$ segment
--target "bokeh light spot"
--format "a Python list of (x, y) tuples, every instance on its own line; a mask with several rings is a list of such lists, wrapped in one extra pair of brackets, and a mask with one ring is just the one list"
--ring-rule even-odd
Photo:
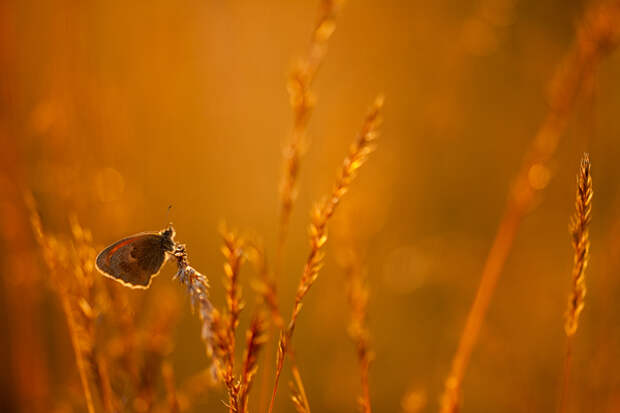
[(530, 184), (534, 189), (539, 190), (544, 188), (548, 185), (550, 178), (550, 173), (548, 168), (542, 164), (536, 163), (529, 168), (528, 175), (528, 179)]

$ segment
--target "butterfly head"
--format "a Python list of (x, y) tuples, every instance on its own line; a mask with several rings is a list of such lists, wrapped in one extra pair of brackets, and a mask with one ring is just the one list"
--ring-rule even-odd
[(160, 234), (162, 237), (162, 247), (165, 251), (169, 252), (173, 252), (176, 244), (175, 243), (173, 239), (175, 234), (175, 231), (171, 223), (168, 228), (160, 232)]

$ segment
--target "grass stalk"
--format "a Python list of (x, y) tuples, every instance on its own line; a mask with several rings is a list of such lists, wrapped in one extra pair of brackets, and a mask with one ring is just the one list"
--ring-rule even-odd
[(286, 328), (281, 331), (278, 345), (275, 378), (268, 412), (272, 412), (277, 392), (279, 380), (287, 353), (294, 333), (297, 319), (301, 311), (304, 298), (316, 280), (323, 264), (324, 254), (323, 249), (327, 241), (327, 224), (334, 213), (342, 198), (348, 190), (359, 169), (363, 165), (374, 148), (374, 144), (381, 121), (381, 111), (383, 104), (383, 97), (378, 97), (367, 114), (360, 133), (350, 149), (349, 154), (345, 159), (339, 173), (335, 184), (329, 196), (314, 206), (311, 215), (311, 222), (309, 230), (310, 251), (298, 287), (290, 320)]
[(252, 320), (249, 328), (246, 333), (246, 347), (243, 359), (243, 366), (240, 378), (240, 389), (238, 395), (238, 405), (242, 413), (248, 413), (248, 407), (249, 395), (258, 367), (258, 356), (261, 349), (267, 341), (267, 324), (259, 312)]
[(602, 58), (617, 46), (620, 36), (620, 0), (601, 5), (597, 4), (587, 12), (578, 29), (576, 41), (568, 56), (553, 77), (548, 111), (533, 141), (517, 174), (495, 237), (483, 268), (480, 284), (466, 321), (445, 386), (440, 409), (442, 413), (452, 413), (458, 410), (463, 379), (496, 285), (513, 244), (517, 230), (524, 216), (530, 211), (539, 192), (547, 185), (549, 176), (549, 163), (555, 153), (561, 137), (569, 120), (585, 80), (593, 75)]
[[(30, 219), (35, 237), (42, 251), (44, 261), (50, 273), (50, 280), (55, 291), (59, 298), (66, 321), (80, 379), (84, 395), (85, 403), (89, 413), (95, 413), (95, 406), (89, 378), (91, 374), (87, 360), (89, 356), (85, 354), (85, 347), (92, 347), (89, 343), (89, 335), (84, 333), (84, 328), (79, 325), (68, 287), (68, 283), (60, 281), (62, 272), (69, 269), (69, 252), (67, 247), (57, 239), (44, 233), (40, 217), (37, 211), (34, 199), (30, 194), (26, 194), (25, 201), (30, 211)], [(88, 303), (83, 300), (84, 305)]]
[(585, 273), (588, 266), (590, 255), (589, 224), (591, 220), (592, 200), (593, 192), (592, 187), (591, 166), (588, 154), (584, 154), (581, 161), (577, 179), (576, 200), (575, 204), (576, 210), (572, 217), (569, 225), (574, 253), (571, 281), (571, 292), (568, 301), (564, 327), (567, 338), (563, 375), (561, 382), (560, 398), (558, 405), (558, 412), (562, 413), (566, 411), (569, 395), (569, 389), (573, 338), (578, 328), (580, 314), (584, 309), (586, 291), (585, 278)]
[(275, 269), (276, 277), (281, 273), (283, 256), (290, 218), (298, 190), (297, 186), (300, 164), (307, 145), (306, 138), (307, 126), (316, 102), (312, 87), (318, 71), (325, 57), (329, 40), (335, 30), (335, 20), (342, 0), (320, 0), (318, 15), (306, 55), (298, 61), (289, 75), (288, 84), (289, 101), (293, 112), (293, 124), (290, 141), (283, 152), (284, 166), (280, 186), (280, 208), (278, 242), (276, 252)]
[(367, 311), (369, 292), (364, 272), (357, 253), (352, 250), (350, 261), (345, 269), (347, 277), (347, 289), (350, 312), (350, 320), (348, 329), (348, 333), (356, 348), (356, 353), (360, 371), (360, 378), (362, 393), (358, 400), (361, 412), (364, 413), (371, 413), (370, 387), (369, 384), (369, 370), (373, 357), (370, 345), (370, 335), (367, 324), (367, 319), (368, 315)]

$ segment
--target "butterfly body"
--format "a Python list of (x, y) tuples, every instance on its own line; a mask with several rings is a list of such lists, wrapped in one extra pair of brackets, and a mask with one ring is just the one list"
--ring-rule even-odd
[(174, 230), (171, 225), (169, 228), (160, 232), (147, 232), (134, 235), (120, 240), (112, 244), (99, 253), (96, 259), (96, 267), (103, 274), (131, 288), (148, 288), (152, 279), (160, 270), (167, 258), (167, 253), (173, 252), (175, 244), (173, 240)]

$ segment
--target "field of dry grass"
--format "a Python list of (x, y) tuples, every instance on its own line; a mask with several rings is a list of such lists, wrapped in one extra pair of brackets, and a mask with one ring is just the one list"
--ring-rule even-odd
[[(317, 0), (310, 2), (126, 2), (78, 3), (65, 0), (44, 0), (36, 4), (10, 0), (0, 5), (0, 275), (0, 412), (316, 412), (620, 412), (620, 202), (620, 121), (620, 1), (496, 0), (426, 2)], [(99, 272), (97, 255), (106, 246), (136, 232), (165, 230), (171, 224), (177, 232), (163, 253), (168, 260), (148, 288), (134, 288)]]

